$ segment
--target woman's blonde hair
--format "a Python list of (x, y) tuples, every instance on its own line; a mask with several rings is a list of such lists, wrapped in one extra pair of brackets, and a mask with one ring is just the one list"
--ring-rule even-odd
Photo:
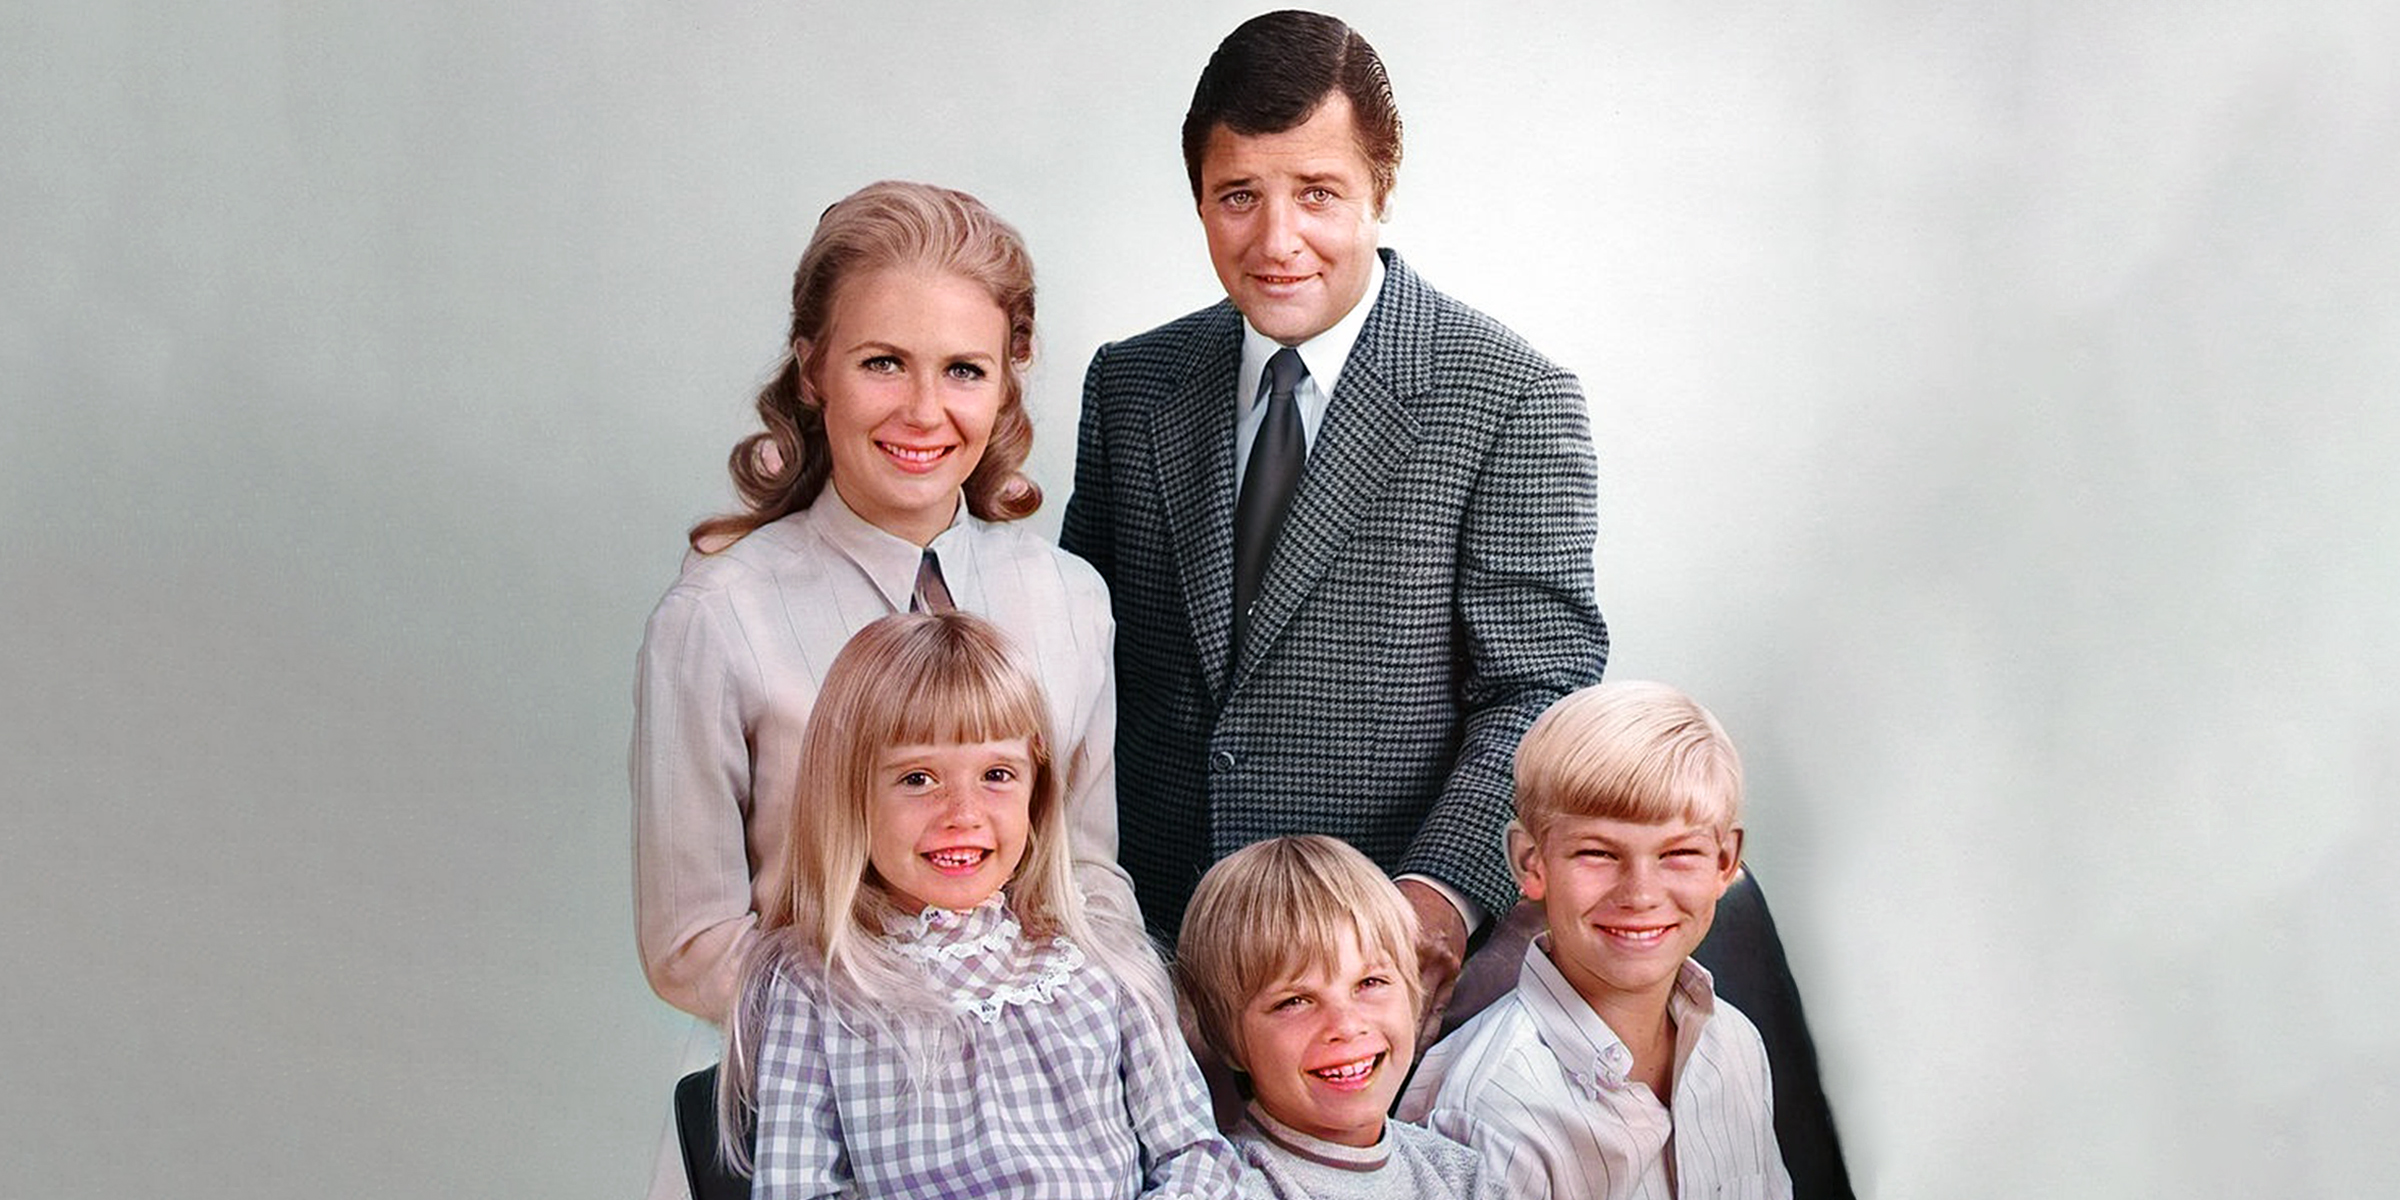
[(789, 876), (760, 914), (759, 938), (745, 965), (720, 1076), (720, 1143), (729, 1161), (746, 1170), (748, 1116), (755, 1104), (756, 1060), (774, 982), (783, 977), (863, 1035), (922, 1054), (931, 1051), (937, 1034), (956, 1019), (947, 998), (927, 986), (921, 967), (900, 956), (883, 937), (888, 919), (909, 917), (873, 872), (869, 855), (878, 758), (891, 746), (1027, 740), (1033, 767), (1025, 851), (1006, 889), (1008, 907), (1030, 940), (1065, 936), (1153, 1013), (1172, 1013), (1167, 982), (1147, 939), (1130, 923), (1090, 921), (1072, 875), (1064, 772), (1057, 761), (1047, 700), (1035, 675), (1006, 635), (983, 618), (961, 612), (886, 615), (855, 634), (828, 668), (804, 734), (786, 856)]
[(1521, 741), (1514, 760), (1518, 822), (1538, 841), (1559, 818), (1576, 817), (1655, 823), (1678, 820), (1723, 831), (1740, 826), (1743, 790), (1742, 765), (1731, 740), (1709, 710), (1678, 689), (1656, 682), (1620, 681), (1583, 688), (1558, 700), (1534, 722)]
[[(1033, 354), (1035, 288), (1031, 259), (1018, 232), (970, 194), (920, 183), (885, 181), (869, 185), (827, 207), (798, 263), (792, 286), (792, 321), (776, 371), (754, 402), (764, 428), (736, 443), (728, 466), (745, 509), (703, 519), (688, 532), (691, 545), (704, 553), (722, 549), (754, 529), (811, 506), (832, 474), (831, 452), (813, 379), (821, 366), (823, 340), (845, 283), (880, 270), (907, 269), (955, 275), (983, 287), (1008, 322), (1003, 398), (982, 456), (962, 486), (967, 507), (976, 517), (993, 521), (1021, 518), (1039, 509), (1042, 492), (1020, 469), (1031, 450), (1032, 426), (1024, 405), (1024, 374)], [(804, 342), (820, 348), (803, 361), (800, 349)]]
[(1416, 949), (1417, 923), (1414, 912), (1394, 883), (1363, 853), (1336, 838), (1313, 834), (1277, 837), (1244, 847), (1214, 865), (1197, 884), (1180, 931), (1174, 970), (1178, 986), (1204, 1041), (1231, 1065), (1242, 1066), (1238, 1034), (1241, 1010), (1265, 988), (1304, 972), (1309, 965), (1333, 962), (1353, 939), (1366, 957), (1387, 959), (1409, 997), (1412, 1013), (1421, 1013), (1424, 999)]

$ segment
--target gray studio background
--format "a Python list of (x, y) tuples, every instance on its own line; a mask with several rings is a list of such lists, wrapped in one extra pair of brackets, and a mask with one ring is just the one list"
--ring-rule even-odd
[[(649, 994), (632, 954), (626, 750), (633, 651), (693, 519), (730, 502), (721, 463), (782, 334), (790, 267), (821, 207), (875, 177), (920, 177), (973, 190), (1025, 230), (1042, 273), (1037, 475), (1051, 531), (1068, 487), (1080, 371), (1095, 347), (1216, 297), (1175, 144), (1188, 87), (1217, 38), (1254, 8), (1217, 5), (472, 3), (31, 3), (0, 10), (0, 1195), (630, 1197), (645, 1182), (687, 1022)], [(2400, 953), (2393, 801), (2400, 798), (2400, 487), (2400, 18), (2377, 2), (1458, 4), (1430, 0), (1343, 9), (1388, 57), (1408, 129), (1390, 245), (1583, 375), (1604, 476), (1598, 590), (1618, 643), (1611, 675), (1673, 680), (1717, 707), (1750, 758), (1754, 855), (1801, 975), (1861, 1193), (1881, 1197), (2364, 1196), (2391, 1192)]]

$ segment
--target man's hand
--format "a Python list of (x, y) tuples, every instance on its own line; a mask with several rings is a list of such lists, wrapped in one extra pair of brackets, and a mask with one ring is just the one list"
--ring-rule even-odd
[(1415, 910), (1418, 923), (1417, 950), (1426, 1001), (1417, 1036), (1417, 1049), (1420, 1053), (1434, 1042), (1462, 967), (1468, 935), (1466, 925), (1456, 906), (1436, 889), (1417, 879), (1402, 879), (1396, 884)]

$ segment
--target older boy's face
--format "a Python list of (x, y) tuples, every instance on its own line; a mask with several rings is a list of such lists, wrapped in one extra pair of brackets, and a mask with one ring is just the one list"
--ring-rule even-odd
[(1597, 1009), (1632, 1000), (1666, 1002), (1681, 964), (1709, 931), (1717, 902), (1740, 870), (1740, 833), (1676, 822), (1657, 824), (1572, 816), (1555, 821), (1538, 842), (1518, 832), (1511, 838), (1524, 894), (1544, 906), (1553, 960), (1570, 984)]
[(1371, 1146), (1382, 1136), (1383, 1124), (1413, 1057), (1416, 1016), (1405, 982), (1388, 959), (1368, 953), (1351, 937), (1333, 961), (1313, 963), (1305, 973), (1272, 983), (1249, 1000), (1240, 1013), (1236, 1065), (1248, 1072), (1258, 1104), (1276, 1119), (1301, 1132), (1342, 1145)]

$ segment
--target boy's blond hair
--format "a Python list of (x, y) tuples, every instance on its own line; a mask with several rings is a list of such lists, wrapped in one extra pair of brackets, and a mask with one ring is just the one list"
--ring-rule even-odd
[(1707, 709), (1678, 689), (1655, 682), (1623, 681), (1585, 687), (1558, 700), (1531, 725), (1514, 756), (1518, 821), (1538, 842), (1561, 817), (1597, 818), (1652, 823), (1679, 820), (1724, 831), (1740, 828), (1743, 784), (1740, 757), (1722, 727)]
[(1422, 1010), (1423, 998), (1415, 945), (1417, 927), (1414, 912), (1392, 881), (1364, 854), (1338, 839), (1319, 834), (1277, 837), (1247, 846), (1217, 863), (1201, 878), (1187, 910), (1177, 945), (1175, 977), (1204, 1041), (1229, 1064), (1243, 1068), (1236, 1036), (1243, 1008), (1264, 988), (1338, 956), (1344, 939), (1354, 938), (1368, 958), (1387, 957), (1409, 997), (1412, 1014)]

